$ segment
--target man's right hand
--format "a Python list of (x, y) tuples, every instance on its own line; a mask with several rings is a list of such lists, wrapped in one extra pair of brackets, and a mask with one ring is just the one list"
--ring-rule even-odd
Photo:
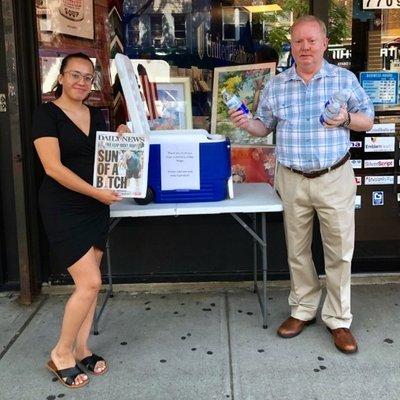
[(232, 110), (228, 110), (229, 117), (232, 123), (238, 128), (248, 131), (251, 119), (248, 114), (243, 113), (243, 111), (239, 110), (238, 111)]

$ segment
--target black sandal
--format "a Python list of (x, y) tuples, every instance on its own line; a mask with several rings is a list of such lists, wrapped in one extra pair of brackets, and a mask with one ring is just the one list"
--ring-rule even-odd
[[(78, 362), (85, 367), (88, 371), (94, 375), (101, 375), (105, 374), (108, 370), (108, 366), (104, 358), (93, 353), (91, 356), (86, 357)], [(105, 363), (105, 369), (101, 372), (95, 372), (95, 367), (98, 361), (104, 361)]]
[(81, 370), (77, 364), (73, 367), (60, 370), (58, 370), (56, 366), (52, 360), (49, 360), (47, 364), (46, 363), (46, 368), (56, 375), (60, 382), (65, 386), (69, 388), (75, 389), (80, 388), (85, 386), (89, 383), (89, 379), (77, 385), (75, 382), (76, 377), (81, 374), (86, 374)]

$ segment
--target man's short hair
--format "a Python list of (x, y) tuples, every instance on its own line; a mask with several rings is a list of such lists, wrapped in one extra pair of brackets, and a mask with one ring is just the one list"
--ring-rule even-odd
[(293, 31), (296, 26), (302, 23), (309, 22), (315, 22), (319, 24), (321, 30), (325, 36), (327, 35), (327, 31), (325, 23), (319, 18), (313, 15), (305, 15), (301, 17), (300, 17), (296, 20), (295, 21), (290, 28), (290, 33), (291, 35)]

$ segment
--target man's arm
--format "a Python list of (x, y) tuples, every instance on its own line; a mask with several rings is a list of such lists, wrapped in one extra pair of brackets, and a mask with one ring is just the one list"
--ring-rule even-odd
[(228, 110), (230, 119), (235, 126), (246, 131), (253, 136), (262, 137), (267, 135), (272, 132), (272, 129), (267, 128), (265, 124), (259, 119), (249, 118), (247, 114), (245, 114), (241, 111)]
[[(342, 107), (338, 115), (332, 119), (328, 119), (324, 125), (327, 128), (335, 128), (340, 126), (346, 123), (345, 126), (349, 129), (356, 131), (367, 131), (373, 128), (373, 118), (371, 118), (365, 114), (361, 112), (353, 113), (347, 112), (346, 108)], [(347, 125), (348, 120), (351, 122)]]
[(356, 113), (349, 113), (350, 121), (350, 125), (349, 123), (348, 128), (354, 131), (368, 131), (372, 129), (373, 125), (373, 119), (372, 119), (366, 115), (360, 112)]

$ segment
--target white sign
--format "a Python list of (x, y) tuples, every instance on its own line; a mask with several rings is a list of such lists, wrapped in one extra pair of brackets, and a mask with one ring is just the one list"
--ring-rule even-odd
[(390, 168), (394, 167), (394, 159), (382, 159), (380, 160), (365, 160), (364, 163), (364, 168)]
[(387, 185), (394, 184), (394, 177), (393, 175), (391, 176), (365, 176), (365, 185)]
[(381, 124), (374, 124), (372, 129), (371, 130), (366, 132), (367, 134), (371, 134), (390, 133), (395, 133), (395, 123), (385, 123)]
[(400, 0), (363, 0), (363, 9), (393, 9), (400, 8)]
[(365, 137), (364, 150), (366, 152), (391, 152), (395, 151), (395, 139), (394, 135), (389, 137)]
[(180, 143), (178, 144), (166, 143), (160, 145), (161, 171), (161, 190), (200, 190), (200, 168), (199, 143)]
[(355, 207), (356, 209), (360, 209), (361, 207), (361, 195), (356, 195), (355, 202)]
[(355, 181), (357, 186), (362, 185), (362, 177), (360, 176), (355, 176)]
[(350, 147), (353, 148), (362, 148), (362, 141), (351, 141), (350, 143)]
[(361, 169), (362, 167), (362, 160), (360, 159), (352, 159), (350, 160), (352, 168), (355, 169)]

